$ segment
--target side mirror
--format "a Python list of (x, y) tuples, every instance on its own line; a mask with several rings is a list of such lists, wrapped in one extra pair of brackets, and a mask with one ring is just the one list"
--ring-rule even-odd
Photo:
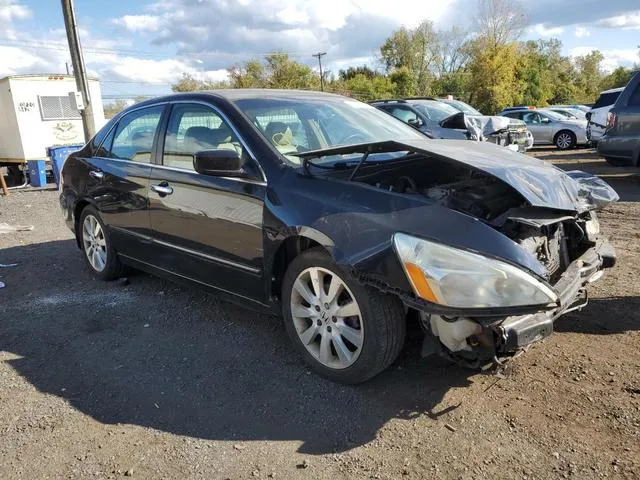
[(240, 177), (245, 175), (242, 166), (243, 163), (240, 156), (236, 150), (228, 149), (222, 149), (218, 150), (210, 150), (195, 152), (193, 155), (193, 163), (195, 171), (201, 174), (213, 176)]
[(420, 119), (418, 118), (412, 118), (407, 121), (409, 125), (415, 128), (418, 128), (422, 126), (422, 123)]
[(541, 119), (541, 123), (546, 124), (552, 123), (552, 120), (546, 117), (542, 117)]

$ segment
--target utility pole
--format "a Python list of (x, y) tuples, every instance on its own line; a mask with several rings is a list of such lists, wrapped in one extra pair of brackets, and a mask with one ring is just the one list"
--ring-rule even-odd
[(81, 117), (83, 122), (85, 141), (88, 141), (95, 133), (95, 127), (88, 82), (84, 60), (81, 47), (74, 9), (73, 0), (61, 0), (62, 7), (66, 30), (67, 37), (77, 89), (81, 93), (84, 104), (84, 109), (80, 110)]
[(315, 54), (312, 54), (313, 57), (317, 57), (318, 59), (319, 66), (320, 80), (321, 91), (324, 91), (324, 84), (323, 77), (322, 64), (321, 57), (327, 54), (325, 53), (327, 52), (319, 52)]

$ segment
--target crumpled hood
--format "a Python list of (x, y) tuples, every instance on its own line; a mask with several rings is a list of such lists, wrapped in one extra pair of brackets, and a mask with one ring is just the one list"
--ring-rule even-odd
[(403, 140), (401, 143), (421, 152), (432, 155), (443, 160), (450, 160), (467, 165), (487, 173), (501, 180), (515, 189), (533, 206), (580, 212), (601, 207), (619, 199), (617, 193), (603, 179), (583, 172), (572, 172), (568, 174), (547, 162), (486, 142), (464, 142), (452, 140)]

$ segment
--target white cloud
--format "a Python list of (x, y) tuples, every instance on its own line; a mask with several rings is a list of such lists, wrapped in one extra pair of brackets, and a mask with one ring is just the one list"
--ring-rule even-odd
[(14, 0), (0, 0), (0, 21), (5, 22), (10, 22), (15, 19), (17, 20), (30, 18), (32, 14), (31, 10), (27, 7)]
[(561, 27), (551, 27), (547, 28), (544, 24), (540, 23), (530, 27), (530, 32), (538, 35), (542, 37), (548, 37), (561, 35), (565, 30)]
[(130, 31), (135, 32), (154, 32), (159, 30), (161, 22), (160, 17), (153, 15), (126, 15), (124, 16), (113, 20), (114, 24), (121, 26)]
[(595, 24), (598, 26), (608, 28), (638, 29), (640, 29), (640, 11), (630, 13), (626, 14), (607, 18), (600, 20)]
[(591, 35), (591, 33), (587, 28), (579, 26), (576, 26), (575, 29), (574, 33), (576, 37), (580, 38), (585, 37), (587, 37)]
[(586, 55), (595, 50), (599, 50), (602, 54), (604, 58), (601, 65), (604, 71), (609, 72), (620, 66), (625, 66), (629, 67), (638, 61), (638, 54), (636, 49), (598, 49), (597, 47), (589, 46), (582, 46), (569, 49), (569, 55), (573, 57)]
[(223, 80), (227, 78), (227, 70), (200, 71), (187, 63), (176, 59), (162, 59), (158, 60), (148, 59), (142, 59), (128, 56), (124, 57), (116, 56), (112, 58), (102, 58), (102, 61), (109, 64), (96, 70), (103, 76), (128, 81), (138, 82), (146, 84), (165, 84), (174, 83), (181, 77), (182, 73), (188, 73), (199, 79), (214, 81)]

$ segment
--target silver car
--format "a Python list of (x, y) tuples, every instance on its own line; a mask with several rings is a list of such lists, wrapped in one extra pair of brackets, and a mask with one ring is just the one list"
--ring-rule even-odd
[(582, 145), (587, 143), (586, 131), (587, 121), (578, 119), (570, 119), (551, 111), (543, 109), (533, 109), (523, 108), (523, 109), (503, 111), (500, 115), (512, 118), (523, 120), (532, 134), (536, 145), (554, 145), (559, 149), (563, 150), (573, 148), (578, 145)]

